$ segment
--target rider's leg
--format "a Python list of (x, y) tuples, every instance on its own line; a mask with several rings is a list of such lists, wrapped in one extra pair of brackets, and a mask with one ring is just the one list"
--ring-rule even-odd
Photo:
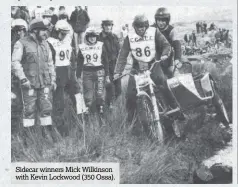
[(83, 88), (84, 96), (86, 107), (89, 107), (87, 108), (91, 109), (93, 103), (94, 93), (94, 73), (96, 72), (92, 71), (85, 71), (84, 69), (83, 74)]
[(135, 112), (136, 104), (136, 93), (137, 93), (136, 89), (136, 85), (134, 77), (130, 76), (128, 81), (128, 85), (126, 93), (126, 105), (128, 116), (128, 122), (130, 122), (134, 119), (133, 118)]
[(166, 106), (170, 106), (172, 108), (176, 108), (176, 103), (174, 98), (170, 91), (169, 91), (167, 83), (167, 78), (162, 69), (162, 68), (161, 64), (155, 64), (151, 72), (151, 77), (152, 79), (159, 88), (159, 89), (162, 94), (162, 96), (166, 105)]

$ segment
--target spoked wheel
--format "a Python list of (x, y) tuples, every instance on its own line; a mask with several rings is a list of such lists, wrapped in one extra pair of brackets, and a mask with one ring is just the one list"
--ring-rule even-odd
[[(214, 87), (213, 85), (214, 96), (212, 102), (213, 100), (213, 106), (214, 104), (217, 115), (218, 120), (222, 123), (227, 127), (229, 127), (229, 121), (230, 123), (227, 111), (223, 102), (217, 91)], [(213, 84), (214, 86), (214, 83)]]
[(153, 113), (153, 109), (151, 101), (148, 97), (144, 95), (145, 96), (140, 96), (137, 101), (137, 108), (139, 121), (141, 124), (147, 136), (152, 139), (155, 140), (159, 141), (162, 145), (164, 142), (164, 133), (163, 128), (160, 122), (161, 121), (155, 121), (154, 115)]

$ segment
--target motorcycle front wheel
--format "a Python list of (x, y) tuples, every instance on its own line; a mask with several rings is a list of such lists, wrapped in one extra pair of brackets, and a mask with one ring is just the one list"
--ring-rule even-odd
[(159, 122), (161, 121), (155, 121), (154, 115), (153, 112), (153, 108), (151, 100), (145, 95), (141, 95), (143, 96), (139, 96), (137, 100), (137, 109), (139, 121), (143, 128), (143, 129), (148, 137), (161, 143), (162, 145), (164, 142), (164, 131), (161, 123)]

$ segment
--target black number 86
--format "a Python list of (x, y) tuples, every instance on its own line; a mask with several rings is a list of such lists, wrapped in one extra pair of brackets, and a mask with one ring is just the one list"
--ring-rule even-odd
[[(149, 57), (151, 53), (150, 50), (150, 49), (148, 46), (144, 48), (144, 53), (146, 57)], [(141, 57), (142, 55), (142, 49), (140, 48), (136, 48), (136, 56)]]

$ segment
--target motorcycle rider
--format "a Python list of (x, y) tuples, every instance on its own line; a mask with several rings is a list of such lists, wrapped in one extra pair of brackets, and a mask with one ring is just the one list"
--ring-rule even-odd
[[(169, 78), (173, 77), (173, 73), (174, 71), (174, 75), (178, 74), (177, 69), (178, 68), (182, 65), (180, 61), (181, 59), (181, 53), (182, 53), (180, 40), (177, 32), (173, 26), (169, 24), (171, 16), (167, 8), (161, 7), (162, 8), (158, 8), (154, 16), (156, 25), (159, 29), (160, 31), (165, 37), (169, 42), (172, 47), (172, 52), (169, 57), (169, 62), (166, 67), (164, 66), (162, 67), (164, 71), (164, 72)], [(177, 67), (176, 69), (174, 68)]]
[(55, 26), (55, 29), (57, 34), (57, 38), (47, 38), (48, 42), (52, 45), (55, 52), (55, 61), (56, 81), (57, 87), (54, 93), (54, 105), (56, 109), (56, 116), (62, 116), (64, 111), (65, 106), (64, 91), (68, 91), (71, 99), (73, 102), (75, 111), (78, 115), (82, 113), (81, 107), (83, 98), (81, 92), (76, 76), (76, 68), (77, 62), (75, 52), (72, 48), (71, 44), (72, 40), (72, 35), (70, 26), (67, 21), (63, 20), (58, 20)]
[(108, 83), (109, 81), (109, 73), (107, 53), (105, 46), (102, 42), (98, 41), (98, 34), (94, 28), (87, 28), (84, 39), (84, 43), (79, 45), (78, 57), (77, 74), (77, 78), (81, 77), (81, 72), (82, 74), (84, 96), (86, 105), (89, 110), (93, 111), (94, 93), (96, 88), (96, 106), (99, 113), (103, 113), (105, 100), (104, 96), (105, 88), (105, 76)]
[(46, 128), (42, 128), (43, 130), (47, 129), (51, 131), (53, 130), (52, 125), (51, 113), (52, 109), (52, 105), (49, 99), (51, 92), (51, 88), (55, 89), (55, 73), (52, 58), (51, 52), (48, 43), (45, 41), (46, 37), (46, 32), (47, 28), (44, 24), (42, 19), (33, 19), (30, 24), (30, 34), (16, 42), (13, 49), (11, 66), (14, 74), (20, 81), (23, 101), (24, 103), (24, 107), (23, 126), (29, 130), (32, 131), (35, 124), (35, 112), (37, 108), (40, 112), (40, 125)]
[(121, 91), (121, 83), (119, 78), (117, 81), (113, 81), (113, 77), (116, 61), (119, 53), (120, 47), (119, 40), (116, 34), (112, 33), (113, 23), (113, 21), (108, 19), (104, 20), (103, 20), (101, 24), (103, 30), (102, 31), (99, 35), (99, 41), (103, 42), (108, 55), (109, 74), (109, 78), (110, 79), (106, 78), (106, 101), (108, 106), (112, 107), (112, 103), (114, 99), (115, 99), (120, 95)]
[[(151, 72), (151, 78), (160, 89), (166, 103), (169, 104), (171, 98), (167, 88), (166, 79), (167, 79), (162, 70), (161, 66), (168, 66), (167, 63), (169, 63), (168, 58), (171, 53), (171, 47), (169, 43), (163, 35), (158, 29), (153, 27), (149, 27), (149, 22), (146, 16), (142, 15), (138, 15), (134, 17), (133, 26), (133, 30), (127, 34), (129, 35), (125, 39), (122, 47), (119, 53), (114, 73), (114, 79), (118, 79), (123, 71), (127, 62), (127, 58), (130, 52), (131, 52), (133, 60), (133, 69), (139, 70), (140, 64), (145, 64), (142, 66), (147, 66), (147, 70), (155, 61), (162, 59), (161, 63), (156, 63), (153, 68)], [(128, 86), (126, 96), (126, 104), (128, 112), (128, 119), (129, 121), (133, 118), (136, 103), (135, 96), (136, 96), (135, 81), (133, 77), (129, 77)]]

